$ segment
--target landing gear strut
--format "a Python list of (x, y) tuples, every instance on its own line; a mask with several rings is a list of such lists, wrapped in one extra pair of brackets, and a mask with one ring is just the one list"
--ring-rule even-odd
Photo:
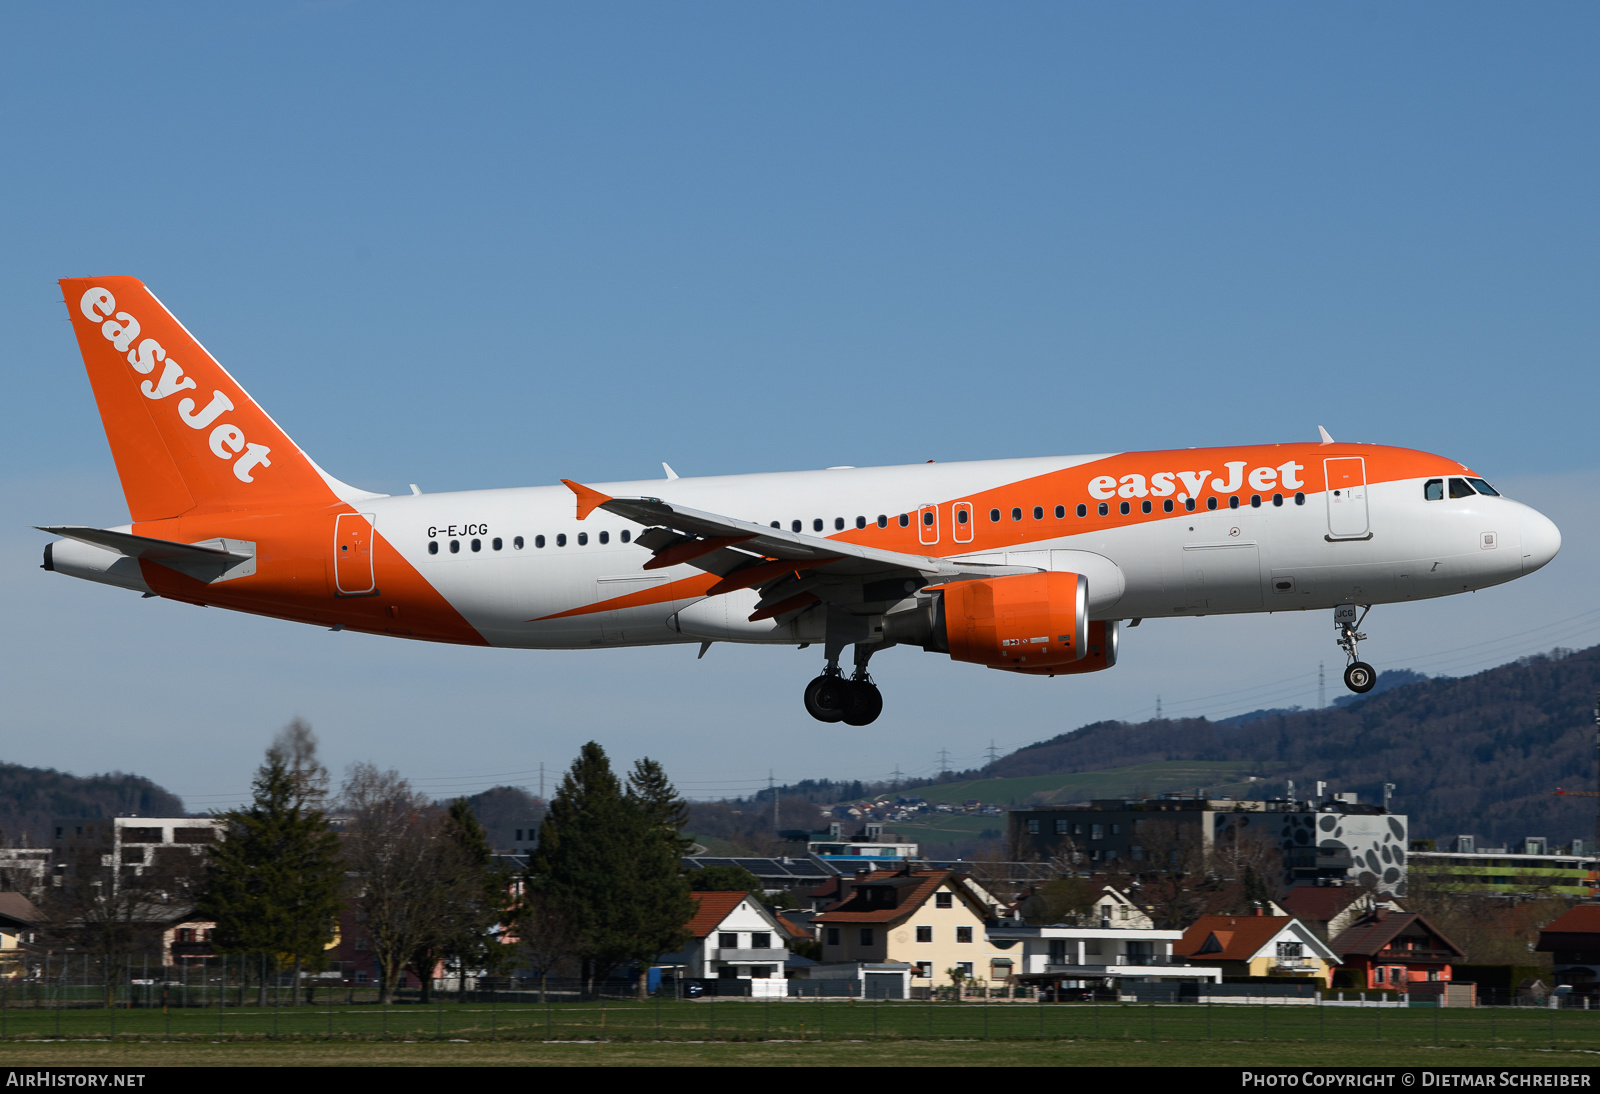
[(1335, 610), (1335, 625), (1340, 632), (1336, 644), (1345, 651), (1349, 663), (1344, 673), (1345, 684), (1353, 693), (1364, 694), (1372, 690), (1377, 680), (1377, 672), (1372, 666), (1359, 660), (1358, 643), (1368, 637), (1358, 630), (1372, 606), (1364, 606), (1358, 619), (1356, 612), (1357, 605), (1339, 605)]
[(883, 707), (882, 694), (867, 673), (867, 662), (879, 646), (856, 643), (854, 672), (848, 680), (842, 676), (836, 651), (828, 661), (822, 674), (810, 681), (804, 691), (804, 701), (807, 712), (820, 721), (832, 723), (841, 721), (850, 726), (866, 726), (878, 717)]

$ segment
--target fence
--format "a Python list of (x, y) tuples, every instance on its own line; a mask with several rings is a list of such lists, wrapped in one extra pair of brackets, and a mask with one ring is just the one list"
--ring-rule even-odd
[[(1221, 994), (1174, 999), (1054, 1001), (1044, 992), (1029, 998), (861, 999), (859, 983), (847, 980), (855, 995), (760, 998), (680, 997), (684, 983), (665, 982), (648, 1000), (637, 1000), (637, 985), (618, 981), (595, 984), (552, 978), (543, 983), (521, 979), (480, 980), (468, 990), (437, 993), (428, 1005), (414, 988), (382, 1006), (375, 986), (303, 978), (297, 991), (290, 975), (261, 957), (231, 957), (188, 966), (161, 967), (136, 959), (103, 962), (83, 955), (53, 956), (30, 965), (25, 975), (0, 980), (0, 1041), (33, 1038), (207, 1040), (586, 1040), (939, 1039), (1245, 1041), (1317, 1043), (1473, 1044), (1600, 1051), (1600, 1010), (1584, 1010), (1580, 999), (1563, 1006), (1507, 1005), (1462, 1008), (1317, 1005), (1320, 997), (1286, 995), (1251, 1003)], [(1223, 985), (1258, 991), (1262, 985)]]

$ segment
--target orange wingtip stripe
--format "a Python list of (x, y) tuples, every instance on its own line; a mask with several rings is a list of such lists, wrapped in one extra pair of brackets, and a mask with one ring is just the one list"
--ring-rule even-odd
[(764, 619), (771, 618), (805, 607), (813, 603), (819, 602), (820, 598), (810, 593), (801, 593), (755, 611), (748, 618), (748, 622), (757, 622)]
[(559, 480), (570, 489), (576, 495), (577, 511), (577, 519), (582, 520), (586, 519), (594, 509), (613, 499), (609, 496), (568, 479)]
[(700, 597), (716, 579), (716, 574), (700, 574), (598, 602), (526, 621), (535, 622), (581, 616), (601, 612), (644, 606)]

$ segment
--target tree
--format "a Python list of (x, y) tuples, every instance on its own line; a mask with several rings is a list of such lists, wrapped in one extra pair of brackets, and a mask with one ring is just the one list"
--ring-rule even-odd
[(538, 853), (530, 873), (529, 885), (551, 915), (579, 925), (581, 972), (589, 984), (630, 960), (640, 966), (640, 994), (646, 990), (645, 968), (661, 954), (681, 947), (688, 938), (686, 926), (694, 910), (679, 858), (685, 842), (678, 829), (686, 810), (657, 763), (641, 759), (624, 791), (599, 744), (588, 742), (565, 777), (541, 827)]
[[(405, 969), (425, 947), (437, 947), (447, 932), (458, 888), (468, 883), (457, 868), (456, 848), (446, 836), (440, 810), (395, 771), (380, 771), (370, 764), (358, 763), (349, 768), (341, 796), (342, 809), (346, 816), (343, 858), (355, 889), (353, 902), (370, 948), (378, 964), (381, 1004), (393, 1003)], [(431, 979), (432, 966), (418, 976)]]
[(1087, 925), (1099, 894), (1094, 885), (1086, 878), (1072, 875), (1054, 879), (1041, 886), (1020, 904), (1019, 909), (1027, 923), (1037, 925), (1056, 925), (1060, 924)]
[(272, 954), (275, 960), (292, 964), (297, 982), (303, 969), (321, 967), (336, 927), (342, 874), (339, 861), (339, 843), (323, 811), (327, 788), (327, 771), (316, 759), (316, 740), (306, 723), (296, 719), (277, 736), (255, 778), (251, 806), (222, 813), (223, 837), (211, 846), (208, 876), (198, 912), (217, 923), (215, 942), (224, 953)]
[(731, 865), (718, 865), (695, 870), (689, 875), (688, 881), (691, 891), (752, 891), (761, 892), (764, 888), (761, 880), (741, 866)]
[(493, 852), (467, 798), (457, 798), (439, 818), (438, 846), (434, 850), (434, 875), (427, 880), (436, 892), (440, 916), (433, 932), (422, 936), (408, 963), (422, 985), (422, 1002), (429, 1002), (434, 971), (441, 963), (455, 966), (464, 981), (467, 968), (495, 972), (507, 965), (509, 956), (496, 933), (508, 914), (510, 875), (495, 867)]

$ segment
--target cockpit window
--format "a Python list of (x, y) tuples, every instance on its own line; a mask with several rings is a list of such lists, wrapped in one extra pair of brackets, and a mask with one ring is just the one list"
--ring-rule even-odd
[(1444, 496), (1442, 479), (1431, 479), (1426, 482), (1424, 488), (1425, 500), (1432, 501), (1442, 500)]
[(1500, 496), (1498, 492), (1484, 480), (1480, 478), (1472, 478), (1467, 480), (1479, 493), (1489, 496)]
[(1449, 495), (1451, 499), (1470, 497), (1475, 493), (1471, 486), (1463, 478), (1450, 478), (1449, 483)]

